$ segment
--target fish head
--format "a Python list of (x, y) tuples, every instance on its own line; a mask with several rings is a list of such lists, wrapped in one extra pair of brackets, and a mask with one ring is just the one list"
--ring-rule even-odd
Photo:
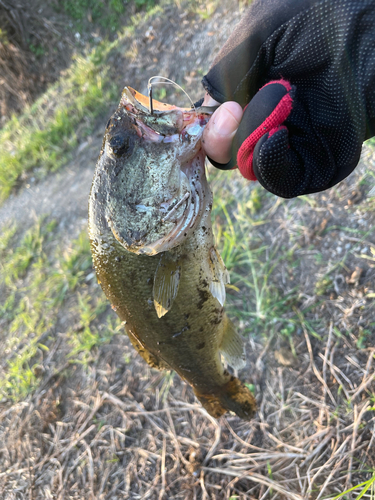
[(129, 88), (125, 88), (119, 106), (108, 122), (92, 188), (92, 196), (100, 190), (104, 206), (105, 218), (115, 237), (127, 250), (139, 254), (153, 255), (170, 249), (177, 245), (193, 231), (211, 200), (211, 194), (205, 176), (204, 155), (201, 149), (201, 138), (203, 130), (210, 117), (210, 113), (181, 108), (153, 101), (153, 114), (148, 109), (148, 98)]

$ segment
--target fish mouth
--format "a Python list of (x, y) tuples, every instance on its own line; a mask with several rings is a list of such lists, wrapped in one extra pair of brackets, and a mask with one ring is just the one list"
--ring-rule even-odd
[[(119, 105), (131, 120), (133, 130), (138, 136), (139, 147), (148, 152), (148, 158), (153, 158), (156, 167), (150, 175), (150, 164), (137, 166), (143, 169), (147, 178), (151, 175), (163, 175), (168, 180), (159, 184), (157, 188), (152, 184), (146, 189), (140, 187), (141, 195), (136, 197), (129, 193), (127, 206), (122, 206), (121, 211), (112, 211), (107, 220), (116, 239), (128, 250), (137, 254), (153, 255), (167, 251), (183, 242), (197, 226), (211, 199), (211, 194), (205, 175), (205, 156), (202, 150), (200, 141), (203, 130), (210, 117), (210, 113), (198, 113), (194, 110), (181, 108), (153, 101), (154, 112), (151, 114), (145, 104), (146, 97), (129, 88), (125, 88)], [(160, 163), (171, 164), (170, 170), (161, 167), (159, 173), (156, 166), (160, 157)]]

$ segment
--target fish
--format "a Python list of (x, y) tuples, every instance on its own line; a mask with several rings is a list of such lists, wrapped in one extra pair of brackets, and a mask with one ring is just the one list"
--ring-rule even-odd
[(250, 390), (224, 366), (222, 356), (233, 369), (244, 368), (246, 361), (243, 340), (224, 311), (225, 285), (229, 283), (229, 274), (219, 253), (215, 247), (211, 222), (212, 194), (205, 175), (205, 155), (202, 148), (202, 133), (212, 114), (212, 109), (205, 107), (181, 108), (154, 100), (150, 111), (147, 97), (125, 86), (117, 109), (108, 121), (89, 196), (89, 235), (94, 266), (98, 280), (112, 307), (122, 321), (132, 344), (139, 354), (152, 368), (173, 370), (192, 387), (196, 397), (211, 416), (218, 418), (227, 412), (233, 412), (243, 419), (250, 420), (256, 411), (256, 401)]

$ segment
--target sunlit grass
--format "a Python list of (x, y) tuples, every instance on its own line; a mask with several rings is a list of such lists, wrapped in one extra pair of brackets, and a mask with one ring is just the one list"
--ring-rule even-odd
[(49, 171), (56, 171), (68, 158), (68, 153), (77, 146), (78, 135), (77, 130), (80, 126), (82, 136), (92, 132), (91, 126), (95, 117), (102, 113), (108, 104), (116, 95), (118, 90), (109, 78), (105, 60), (110, 50), (114, 47), (115, 43), (104, 42), (98, 47), (94, 48), (87, 58), (77, 56), (72, 66), (60, 80), (19, 117), (14, 116), (0, 132), (0, 148), (2, 152), (0, 159), (0, 201), (6, 199), (16, 185), (22, 174), (37, 168), (40, 176)]
[[(71, 153), (77, 146), (79, 140), (93, 132), (95, 118), (103, 114), (111, 103), (118, 101), (121, 90), (115, 82), (116, 67), (108, 63), (108, 59), (121, 45), (122, 41), (131, 37), (136, 26), (161, 11), (159, 6), (153, 7), (153, 0), (145, 0), (144, 4), (140, 1), (139, 7), (147, 10), (130, 17), (127, 26), (117, 33), (116, 41), (104, 40), (86, 55), (75, 55), (69, 69), (30, 107), (26, 108), (23, 114), (18, 117), (13, 116), (0, 131), (0, 203), (5, 200), (22, 181), (26, 173), (32, 171), (36, 177), (42, 177), (47, 173), (58, 169), (68, 161)], [(118, 2), (110, 2), (112, 11), (116, 11)]]
[(40, 339), (48, 333), (55, 323), (61, 306), (69, 294), (85, 284), (86, 277), (92, 268), (91, 254), (87, 235), (85, 231), (61, 254), (60, 246), (47, 252), (47, 247), (52, 245), (56, 221), (45, 221), (41, 218), (18, 242), (15, 227), (10, 227), (0, 240), (1, 256), (1, 276), (0, 283), (2, 300), (0, 304), (0, 317), (8, 326), (8, 333), (1, 339), (4, 346), (4, 356), (0, 370), (0, 396), (16, 400), (24, 398), (38, 383), (33, 370), (33, 359), (39, 349), (49, 349)]
[[(100, 298), (93, 301), (91, 297), (87, 295), (77, 294), (79, 315), (80, 319), (79, 331), (76, 330), (69, 333), (69, 343), (72, 348), (68, 356), (69, 359), (72, 359), (76, 362), (87, 366), (89, 362), (93, 359), (92, 349), (110, 341), (112, 337), (118, 330), (114, 328), (111, 319), (108, 324), (104, 323), (101, 328), (93, 324), (96, 319), (108, 308), (108, 303), (103, 294)], [(120, 322), (120, 327), (122, 326)]]
[(216, 9), (218, 5), (218, 0), (213, 0), (209, 2), (204, 2), (196, 1), (191, 3), (191, 6), (192, 10), (198, 14), (202, 20), (206, 20), (208, 19), (212, 16)]
[[(113, 32), (118, 29), (123, 21), (122, 17), (125, 13), (129, 4), (121, 0), (60, 0), (57, 10), (62, 10), (74, 20), (75, 29), (82, 29), (84, 21), (87, 21), (88, 13), (90, 13), (91, 22), (96, 23), (107, 30)], [(155, 0), (134, 0), (134, 6), (139, 10), (145, 11), (153, 8), (155, 4)]]

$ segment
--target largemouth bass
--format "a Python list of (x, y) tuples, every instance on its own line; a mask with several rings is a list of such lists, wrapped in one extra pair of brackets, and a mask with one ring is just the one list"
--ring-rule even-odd
[(201, 139), (202, 132), (212, 113), (207, 108), (185, 109), (153, 101), (153, 114), (148, 110), (146, 97), (129, 88), (125, 88), (119, 106), (108, 122), (92, 185), (89, 201), (89, 233), (94, 264), (98, 279), (113, 308), (124, 323), (126, 331), (134, 347), (150, 366), (160, 369), (173, 369), (192, 386), (196, 396), (211, 416), (218, 417), (231, 410), (244, 419), (251, 419), (256, 409), (255, 399), (247, 387), (225, 369), (221, 357), (221, 353), (233, 368), (242, 368), (245, 363), (243, 342), (223, 309), (225, 298), (225, 285), (229, 280), (228, 272), (214, 245), (211, 221), (212, 195), (206, 179)]

